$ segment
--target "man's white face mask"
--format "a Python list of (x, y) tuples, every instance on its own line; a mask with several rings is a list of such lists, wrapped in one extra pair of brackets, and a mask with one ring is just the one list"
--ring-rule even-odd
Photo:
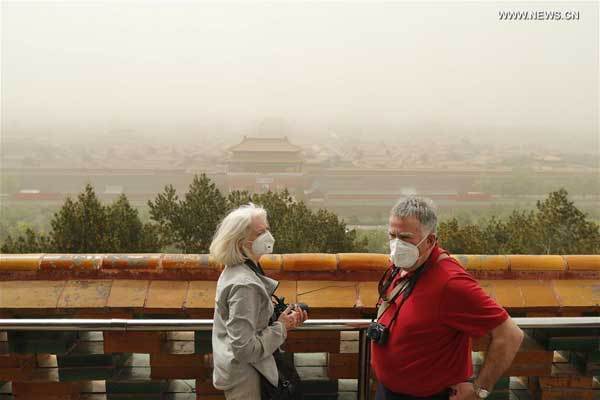
[(274, 238), (269, 231), (265, 231), (264, 233), (260, 235), (253, 241), (252, 246), (252, 251), (255, 255), (260, 256), (267, 254), (271, 254), (273, 251), (273, 247), (275, 242)]
[(418, 246), (430, 235), (428, 234), (416, 245), (412, 244), (399, 239), (398, 238), (390, 240), (389, 244), (390, 246), (390, 258), (394, 265), (405, 270), (410, 270), (418, 260), (420, 253)]

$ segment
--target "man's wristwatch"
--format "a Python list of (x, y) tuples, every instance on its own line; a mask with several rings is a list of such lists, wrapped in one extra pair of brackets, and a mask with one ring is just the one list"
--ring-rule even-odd
[(473, 386), (475, 395), (480, 399), (487, 399), (490, 394), (491, 393), (487, 390), (478, 385), (476, 382), (473, 382)]

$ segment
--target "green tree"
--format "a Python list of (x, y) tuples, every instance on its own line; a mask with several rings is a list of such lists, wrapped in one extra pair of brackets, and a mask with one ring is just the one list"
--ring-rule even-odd
[(152, 223), (142, 224), (137, 211), (131, 206), (126, 196), (122, 195), (110, 205), (103, 205), (97, 197), (92, 186), (88, 184), (75, 200), (68, 198), (52, 218), (49, 236), (40, 235), (30, 230), (14, 239), (8, 236), (2, 247), (2, 252), (59, 252), (76, 253), (121, 252), (153, 252), (169, 246), (186, 253), (206, 253), (218, 224), (227, 212), (243, 204), (253, 202), (262, 206), (267, 210), (272, 231), (277, 241), (276, 249), (277, 253), (339, 252), (368, 251), (368, 239), (364, 237), (358, 238), (356, 231), (347, 229), (346, 223), (335, 214), (323, 209), (315, 211), (308, 208), (304, 202), (295, 200), (288, 191), (253, 194), (237, 191), (224, 197), (205, 174), (194, 178), (183, 198), (179, 198), (173, 186), (169, 185), (151, 201), (147, 202)]
[(15, 239), (9, 236), (4, 242), (1, 251), (8, 253), (48, 252), (82, 253), (129, 252), (153, 252), (159, 250), (160, 246), (156, 229), (151, 225), (142, 223), (136, 210), (132, 208), (125, 195), (121, 195), (114, 203), (108, 206), (102, 205), (96, 195), (91, 185), (87, 185), (74, 201), (68, 197), (59, 211), (55, 213), (50, 223), (51, 227), (49, 235), (37, 234), (30, 229)]
[(247, 192), (234, 191), (228, 196), (229, 208), (234, 209), (240, 205), (250, 202), (261, 205), (267, 210), (271, 230), (276, 239), (276, 252), (281, 253), (333, 252), (358, 252), (367, 251), (368, 239), (363, 237), (358, 240), (356, 230), (348, 230), (344, 221), (339, 219), (337, 215), (327, 210), (321, 209), (314, 211), (308, 208), (304, 202), (295, 201), (287, 190), (280, 192), (269, 192), (251, 195)]
[(487, 254), (596, 254), (600, 252), (600, 228), (597, 223), (588, 219), (587, 214), (578, 209), (568, 198), (568, 193), (564, 188), (550, 193), (545, 200), (537, 202), (535, 210), (515, 210), (504, 220), (494, 217), (482, 221), (479, 225), (469, 224), (460, 224), (456, 218), (440, 223), (439, 235), (442, 245), (449, 250), (456, 253)]
[[(501, 233), (496, 233), (497, 236), (504, 236), (504, 240), (497, 249), (498, 253), (515, 254), (540, 254), (537, 244), (539, 240), (539, 225), (534, 211), (528, 210), (514, 210), (508, 217), (505, 224), (505, 230)], [(490, 227), (491, 230), (496, 227)]]
[(347, 228), (345, 222), (332, 212), (324, 209), (319, 209), (315, 215), (316, 228), (321, 227), (318, 234), (314, 237), (319, 248), (320, 252), (332, 253), (337, 252), (364, 252), (368, 251), (368, 238), (359, 238), (356, 230)]
[(357, 229), (357, 241), (364, 243), (366, 243), (366, 252), (371, 253), (375, 253), (386, 254), (390, 252), (389, 245), (389, 239), (387, 229)]
[(19, 235), (15, 240), (9, 235), (5, 240), (3, 244), (0, 248), (0, 252), (5, 253), (41, 253), (48, 252), (51, 250), (51, 246), (48, 236), (38, 234), (30, 228), (27, 228), (24, 235)]
[(176, 227), (180, 223), (179, 200), (176, 191), (172, 185), (166, 185), (163, 192), (158, 194), (154, 201), (148, 201), (150, 219), (156, 222), (155, 226), (159, 235), (159, 240), (162, 246), (167, 246), (177, 242)]
[(122, 193), (115, 202), (106, 208), (107, 224), (109, 230), (106, 234), (107, 252), (152, 252), (160, 250), (157, 228), (149, 224), (143, 224), (139, 218), (138, 211), (131, 206), (126, 196)]
[(597, 253), (600, 249), (600, 236), (599, 227), (596, 223), (587, 220), (587, 215), (578, 209), (568, 198), (568, 193), (564, 188), (552, 193), (543, 201), (538, 201), (536, 205), (537, 210), (536, 219), (539, 235), (539, 251), (546, 254), (552, 254)]
[(68, 198), (59, 212), (55, 214), (51, 224), (51, 232), (52, 244), (55, 251), (71, 253), (92, 253), (103, 252), (109, 248), (106, 238), (107, 226), (107, 214), (105, 208), (98, 199), (92, 186), (88, 183), (81, 194), (79, 194), (75, 202)]
[(440, 223), (438, 229), (438, 236), (442, 246), (454, 253), (461, 254), (466, 254), (473, 253), (477, 254), (483, 252), (484, 246), (482, 231), (478, 225), (472, 224), (465, 224), (461, 226), (456, 218), (451, 219)]
[(179, 199), (174, 188), (170, 185), (165, 187), (164, 191), (157, 196), (154, 201), (148, 201), (151, 219), (157, 223), (162, 245), (173, 245), (185, 253), (207, 253), (217, 225), (227, 210), (227, 200), (206, 175), (202, 174), (201, 176), (195, 176), (184, 199)]

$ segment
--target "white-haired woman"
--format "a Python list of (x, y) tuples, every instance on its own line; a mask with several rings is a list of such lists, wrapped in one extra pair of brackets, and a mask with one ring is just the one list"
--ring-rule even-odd
[(273, 354), (285, 341), (288, 330), (293, 329), (302, 323), (307, 317), (306, 311), (289, 309), (282, 313), (277, 321), (269, 324), (274, 308), (271, 297), (279, 283), (266, 276), (259, 263), (260, 256), (273, 252), (274, 239), (269, 230), (266, 210), (251, 203), (229, 213), (218, 226), (209, 251), (216, 261), (226, 265), (217, 282), (213, 330), (212, 334), (213, 356), (213, 384), (217, 389), (224, 390), (226, 399), (231, 400), (240, 399), (249, 400), (260, 399), (260, 373), (275, 387), (278, 383), (278, 373)]

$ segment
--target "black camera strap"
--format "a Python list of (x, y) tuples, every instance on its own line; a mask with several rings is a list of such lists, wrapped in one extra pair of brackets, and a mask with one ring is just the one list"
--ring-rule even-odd
[[(255, 263), (249, 258), (247, 258), (244, 263), (247, 266), (258, 276), (266, 276), (265, 272), (264, 271), (260, 265), (260, 263)], [(285, 305), (284, 298), (280, 298), (273, 293), (271, 296), (275, 301), (275, 305), (276, 304), (280, 306)], [(272, 323), (275, 321), (272, 315), (270, 323)]]
[(256, 274), (260, 276), (265, 276), (265, 275), (264, 271), (260, 265), (260, 263), (255, 263), (249, 258), (247, 258), (244, 263), (246, 265)]
[[(378, 283), (378, 289), (379, 297), (378, 301), (385, 296), (385, 294), (397, 275), (401, 270), (393, 265), (387, 269), (382, 277)], [(390, 276), (388, 277), (388, 272)]]
[[(400, 291), (398, 295), (402, 294), (402, 298), (400, 302), (397, 306), (391, 319), (388, 325), (388, 329), (390, 329), (397, 317), (401, 308), (405, 302), (408, 298), (413, 289), (416, 284), (416, 278), (413, 280), (409, 278), (409, 280)], [(394, 299), (392, 302), (396, 300)]]
[[(427, 265), (425, 265), (420, 268), (411, 276), (401, 280), (392, 292), (389, 300), (384, 300), (388, 305), (379, 315), (378, 309), (383, 305), (380, 301), (384, 299), (385, 292), (381, 293), (377, 303), (377, 320), (379, 320), (383, 315), (395, 302), (398, 296), (402, 295), (402, 299), (395, 309), (394, 314), (387, 327), (391, 327), (404, 303), (412, 292), (415, 286), (417, 281), (427, 267)], [(390, 277), (389, 283), (383, 285), (386, 291), (394, 278)], [(394, 271), (391, 274), (395, 276)], [(374, 321), (375, 317), (371, 320)]]
[[(394, 288), (391, 298), (388, 302), (391, 306), (399, 295), (403, 295), (401, 302), (397, 306), (387, 328), (391, 328), (399, 313), (400, 308), (401, 308), (406, 300), (412, 292), (419, 278), (430, 265), (426, 264), (417, 270), (412, 276), (408, 278), (402, 286)], [(439, 263), (440, 261), (449, 257), (448, 252), (443, 252), (438, 257), (435, 264)], [(380, 296), (378, 300), (376, 308), (380, 305), (380, 300), (382, 300), (382, 294), (380, 291)], [(390, 307), (388, 306), (377, 318), (378, 320)], [(387, 270), (386, 273), (382, 279), (387, 275)], [(389, 287), (389, 283), (385, 288)], [(374, 321), (373, 317), (372, 321)], [(381, 279), (380, 284), (381, 286)]]

